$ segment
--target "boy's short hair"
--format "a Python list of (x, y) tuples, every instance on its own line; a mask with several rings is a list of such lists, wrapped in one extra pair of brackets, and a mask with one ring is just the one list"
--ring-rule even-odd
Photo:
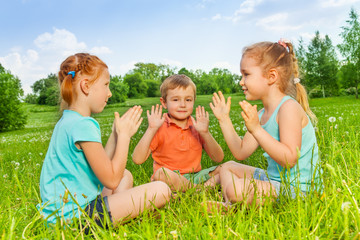
[(178, 87), (186, 88), (189, 86), (191, 86), (193, 88), (194, 92), (194, 98), (196, 98), (196, 86), (192, 80), (187, 76), (183, 74), (175, 74), (166, 78), (163, 82), (160, 87), (161, 97), (166, 101), (167, 94), (168, 90), (170, 90), (174, 89)]

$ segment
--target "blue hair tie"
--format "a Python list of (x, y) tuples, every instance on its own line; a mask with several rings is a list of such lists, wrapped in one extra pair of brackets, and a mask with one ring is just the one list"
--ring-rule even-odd
[(72, 75), (72, 78), (76, 77), (75, 76), (75, 71), (70, 71), (69, 70), (68, 75)]

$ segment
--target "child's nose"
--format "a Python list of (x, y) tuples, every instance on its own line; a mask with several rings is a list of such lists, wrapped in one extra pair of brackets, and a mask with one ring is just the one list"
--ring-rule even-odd
[(243, 86), (244, 84), (244, 82), (243, 77), (242, 77), (239, 83), (240, 86)]
[(109, 99), (112, 95), (112, 94), (110, 90), (109, 89), (108, 97)]

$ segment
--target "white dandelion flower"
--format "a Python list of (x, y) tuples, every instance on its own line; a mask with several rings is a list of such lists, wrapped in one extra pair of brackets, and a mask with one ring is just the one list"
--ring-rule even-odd
[(341, 210), (344, 211), (345, 209), (349, 209), (351, 205), (351, 202), (343, 202), (341, 206)]
[(332, 123), (336, 121), (336, 118), (334, 117), (329, 117), (328, 121)]

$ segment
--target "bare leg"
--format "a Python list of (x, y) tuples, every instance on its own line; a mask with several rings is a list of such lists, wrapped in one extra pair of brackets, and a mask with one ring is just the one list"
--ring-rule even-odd
[(273, 186), (270, 182), (267, 182), (259, 180), (244, 178), (238, 178), (234, 175), (234, 181), (225, 188), (224, 193), (226, 197), (225, 198), (231, 202), (236, 202), (243, 201), (248, 204), (252, 204), (255, 199), (257, 205), (263, 205), (266, 201), (273, 200), (276, 196), (275, 190)]
[(169, 200), (171, 193), (170, 189), (166, 183), (158, 181), (155, 181), (126, 190), (116, 193), (112, 195), (108, 196), (109, 207), (111, 212), (114, 223), (115, 224), (122, 220), (129, 219), (136, 217), (146, 209), (150, 209), (163, 207)]
[(123, 177), (120, 182), (118, 186), (114, 191), (105, 187), (103, 188), (102, 195), (103, 197), (107, 196), (124, 191), (132, 188), (133, 186), (133, 177), (131, 173), (131, 172), (126, 169), (125, 169)]
[(224, 164), (221, 169), (220, 174), (221, 185), (223, 190), (223, 194), (226, 202), (234, 202), (245, 201), (250, 205), (253, 201), (256, 194), (256, 203), (261, 204), (265, 203), (261, 200), (264, 197), (276, 197), (275, 190), (271, 183), (263, 181), (253, 179), (253, 175), (256, 168), (231, 161)]
[(218, 184), (220, 184), (220, 170), (222, 167), (222, 165), (219, 166), (213, 171), (208, 174), (212, 177), (204, 183), (205, 188), (206, 187), (209, 186), (214, 187)]
[(154, 176), (154, 180), (162, 181), (169, 185), (172, 191), (181, 191), (185, 192), (188, 189), (192, 187), (192, 183), (183, 176), (178, 173), (177, 173), (166, 168), (160, 168), (155, 172)]

